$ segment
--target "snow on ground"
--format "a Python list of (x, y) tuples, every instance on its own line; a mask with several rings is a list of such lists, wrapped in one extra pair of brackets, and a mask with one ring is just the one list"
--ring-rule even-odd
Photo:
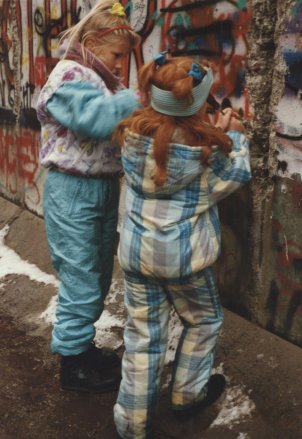
[[(220, 426), (225, 426), (230, 429), (232, 429), (234, 425), (238, 424), (246, 419), (250, 417), (255, 409), (255, 404), (249, 397), (246, 393), (244, 386), (232, 386), (231, 382), (231, 378), (225, 375), (223, 369), (223, 362), (220, 365), (213, 369), (212, 373), (219, 373), (224, 375), (227, 381), (226, 394), (225, 399), (221, 403), (221, 407), (220, 411), (215, 419), (212, 424), (210, 428)], [(245, 433), (241, 433), (237, 439), (248, 439)]]
[[(255, 405), (246, 393), (244, 388), (240, 386), (232, 386), (230, 378), (226, 377), (228, 385), (225, 398), (221, 405), (221, 409), (218, 415), (211, 425), (211, 428), (222, 426), (226, 426), (231, 429), (234, 425), (239, 423), (249, 417), (255, 409)], [(7, 224), (0, 232), (0, 279), (9, 274), (26, 275), (32, 280), (46, 284), (50, 284), (58, 287), (59, 283), (57, 279), (52, 275), (43, 272), (36, 266), (22, 259), (11, 249), (5, 245), (5, 238), (9, 230), (9, 226)], [(117, 350), (123, 343), (122, 336), (122, 332), (126, 322), (125, 313), (123, 307), (119, 307), (119, 309), (114, 315), (106, 308), (101, 317), (96, 324), (96, 343), (99, 345), (104, 345)], [(165, 362), (168, 364), (172, 362), (174, 358), (177, 345), (182, 329), (180, 321), (176, 314), (172, 311), (169, 326), (169, 334), (168, 349)], [(106, 300), (106, 305), (122, 303), (123, 285), (121, 281), (113, 279), (111, 290)], [(57, 300), (57, 296), (53, 296), (46, 310), (41, 313), (40, 318), (50, 324), (55, 323), (55, 311)], [(213, 370), (213, 373), (223, 373), (223, 364), (221, 364)], [(238, 439), (248, 439), (247, 433), (239, 433)], [(163, 383), (163, 388), (167, 386), (172, 376), (168, 375), (165, 383)], [(0, 283), (0, 288), (4, 288), (5, 284)]]
[(52, 275), (47, 274), (42, 271), (36, 266), (26, 261), (21, 259), (19, 255), (5, 245), (5, 238), (8, 233), (9, 229), (9, 225), (7, 225), (0, 230), (0, 258), (1, 262), (0, 267), (0, 278), (2, 278), (9, 274), (26, 275), (32, 280), (46, 284), (51, 284), (58, 287), (58, 280)]
[(211, 423), (211, 428), (217, 426), (226, 426), (231, 429), (235, 424), (239, 424), (241, 422), (246, 418), (250, 418), (252, 413), (255, 409), (255, 405), (253, 401), (244, 393), (244, 389), (239, 386), (233, 386), (227, 388), (227, 392), (225, 400), (224, 400), (220, 411), (218, 415), (212, 424)]
[[(218, 415), (211, 425), (211, 428), (219, 426), (226, 426), (231, 430), (235, 424), (237, 424), (250, 417), (252, 413), (255, 409), (255, 404), (249, 397), (246, 392), (243, 386), (232, 386), (231, 378), (227, 376), (224, 372), (224, 364), (222, 363), (216, 367), (212, 369), (212, 374), (223, 374), (225, 377), (227, 383), (225, 399), (220, 404), (221, 409)], [(245, 433), (240, 433), (238, 439), (248, 439)]]

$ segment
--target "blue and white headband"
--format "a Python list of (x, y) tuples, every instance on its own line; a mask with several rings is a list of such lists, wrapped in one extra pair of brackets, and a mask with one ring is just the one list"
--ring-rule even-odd
[[(202, 72), (198, 64), (193, 63), (190, 72), (187, 74), (191, 76), (199, 83), (193, 88), (192, 93), (193, 101), (190, 105), (186, 100), (181, 100), (176, 98), (171, 91), (161, 89), (154, 85), (151, 85), (151, 105), (154, 110), (163, 114), (174, 116), (189, 116), (198, 112), (207, 99), (213, 82), (213, 74), (210, 68), (206, 68), (206, 73)], [(165, 53), (161, 53), (154, 58), (155, 61), (159, 66), (164, 65), (166, 61), (164, 57)]]

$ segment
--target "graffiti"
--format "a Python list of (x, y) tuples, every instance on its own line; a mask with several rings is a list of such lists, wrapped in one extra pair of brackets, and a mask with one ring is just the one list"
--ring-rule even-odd
[(301, 175), (302, 151), (302, 128), (301, 123), (302, 101), (302, 76), (301, 72), (302, 64), (302, 44), (300, 32), (300, 25), (302, 18), (302, 4), (299, 1), (292, 10), (293, 14), (286, 24), (281, 41), (282, 54), (287, 68), (287, 72), (285, 78), (285, 86), (283, 96), (279, 103), (276, 114), (275, 129), (277, 137), (278, 158), (279, 162), (278, 171), (278, 175), (283, 177), (294, 178), (298, 175)]
[[(245, 59), (247, 52), (246, 36), (250, 16), (247, 8), (234, 1), (201, 1), (192, 3), (185, 0), (168, 2), (164, 0), (160, 1), (138, 0), (128, 1), (122, 1), (129, 15), (132, 26), (141, 36), (143, 42), (133, 53), (135, 71), (131, 72), (133, 65), (130, 58), (125, 65), (123, 75), (128, 86), (130, 76), (135, 77), (137, 69), (160, 49), (169, 49), (173, 55), (193, 55), (210, 58), (216, 63), (216, 79), (213, 92), (220, 98), (243, 99), (242, 107), (245, 113), (249, 110), (244, 90), (245, 72)], [(23, 124), (34, 129), (39, 128), (33, 109), (38, 91), (45, 83), (48, 75), (58, 60), (58, 37), (63, 30), (76, 23), (87, 9), (83, 7), (83, 1), (75, 0), (49, 0), (39, 1), (27, 0), (21, 14), (20, 0), (10, 2), (4, 1), (0, 7), (1, 24), (0, 85), (0, 107), (13, 112), (15, 88), (14, 78), (12, 21), (16, 20), (20, 45), (20, 55), (22, 67), (21, 119)], [(4, 122), (11, 118), (11, 113), (3, 113)]]
[[(215, 81), (212, 92), (221, 100), (228, 98), (239, 111), (241, 107), (242, 114), (249, 115), (249, 106), (245, 91), (245, 67), (248, 48), (246, 36), (248, 31), (251, 14), (244, 2), (211, 0), (192, 2), (187, 0), (171, 1), (129, 1), (124, 0), (123, 4), (130, 11), (132, 27), (141, 35), (142, 43), (134, 52), (136, 70), (160, 50), (168, 50), (174, 56), (186, 55), (198, 57), (200, 59), (210, 59), (215, 67)], [(131, 61), (125, 67), (126, 86), (129, 84)]]
[(302, 87), (302, 77), (301, 73), (302, 59), (302, 49), (300, 29), (302, 16), (302, 3), (297, 1), (292, 10), (292, 14), (285, 24), (280, 40), (280, 47), (286, 69), (284, 89), (276, 111), (274, 127), (278, 157), (277, 169), (276, 190), (276, 195), (273, 206), (273, 216), (272, 257), (274, 261), (272, 265), (272, 277), (270, 285), (270, 290), (266, 299), (267, 328), (296, 343), (302, 345), (301, 329), (302, 325), (302, 239), (301, 227), (295, 219), (301, 217), (302, 199), (302, 177), (301, 173), (302, 155), (302, 127), (301, 123), (302, 103), (301, 91)]
[(167, 15), (167, 24), (171, 23), (166, 27), (169, 49), (173, 55), (188, 55), (197, 56), (201, 59), (209, 59), (214, 64), (215, 82), (212, 91), (220, 101), (227, 98), (237, 107), (241, 107), (244, 114), (248, 114), (248, 102), (245, 95), (245, 66), (248, 47), (246, 37), (250, 20), (250, 13), (247, 8), (239, 5), (233, 1), (216, 1), (212, 0), (192, 2), (183, 0), (180, 5), (162, 9)]
[(5, 177), (1, 179), (1, 191), (15, 195), (20, 191), (20, 186), (25, 192), (30, 188), (36, 192), (34, 198), (37, 205), (41, 203), (41, 188), (38, 187), (39, 165), (38, 157), (39, 153), (40, 136), (39, 133), (25, 128), (21, 128), (16, 136), (14, 130), (0, 128), (0, 174)]
[[(33, 140), (39, 134), (40, 126), (36, 116), (35, 108), (37, 97), (49, 74), (59, 59), (59, 44), (58, 37), (62, 31), (76, 23), (94, 6), (97, 0), (0, 0), (0, 18), (1, 24), (0, 47), (0, 106), (1, 126), (6, 127), (15, 127), (15, 137), (2, 139), (1, 164), (0, 172), (3, 186), (13, 194), (23, 186), (15, 182), (26, 178), (28, 184), (34, 185), (34, 181), (29, 174), (20, 174), (24, 161), (17, 166), (17, 162), (24, 159), (18, 148), (23, 149), (18, 139), (26, 141), (25, 128), (30, 132)], [(215, 77), (214, 92), (220, 100), (229, 99), (230, 104), (242, 108), (242, 112), (248, 112), (248, 103), (244, 92), (245, 59), (247, 52), (246, 36), (250, 15), (245, 1), (217, 0), (206, 0), (194, 2), (183, 0), (172, 1), (164, 0), (121, 0), (129, 16), (132, 28), (141, 35), (141, 44), (133, 52), (122, 69), (126, 85), (136, 87), (136, 73), (141, 66), (160, 50), (169, 49), (173, 55), (189, 54), (202, 58), (210, 58), (215, 66)], [(8, 154), (7, 145), (11, 145), (14, 156), (13, 162)], [(15, 181), (12, 176), (17, 173)], [(33, 168), (38, 172), (38, 167)]]
[[(141, 37), (141, 44), (133, 52), (134, 59), (135, 61), (136, 71), (144, 64), (145, 60), (143, 51), (146, 41), (149, 37), (154, 29), (155, 25), (154, 17), (156, 17), (158, 5), (158, 1), (156, 0), (152, 1), (148, 0), (147, 1), (141, 0), (135, 0), (131, 1), (123, 0), (121, 2), (125, 8), (129, 15), (130, 22), (132, 27)], [(128, 59), (128, 62), (124, 66), (123, 75), (125, 79), (125, 85), (129, 86), (129, 80), (131, 73), (131, 59)]]
[[(68, 28), (68, 18), (69, 18), (71, 26), (77, 23), (80, 17), (81, 7), (77, 8), (77, 0), (71, 0), (69, 12), (67, 5), (67, 0), (60, 0), (60, 8), (58, 2), (51, 2), (51, 0), (45, 0), (43, 11), (42, 8), (36, 8), (34, 14), (34, 28), (38, 36), (40, 36), (44, 52), (46, 64), (46, 77), (50, 72), (58, 60), (58, 59), (52, 57), (52, 49), (51, 44), (60, 34), (63, 31)], [(32, 72), (34, 75), (33, 63), (31, 66)], [(52, 12), (57, 15), (53, 18)], [(34, 29), (33, 28), (32, 24), (30, 30)], [(58, 10), (60, 9), (60, 17)]]
[[(245, 60), (247, 52), (246, 36), (250, 14), (244, 2), (213, 0), (193, 2), (186, 0), (173, 1), (163, 0), (122, 0), (132, 26), (141, 36), (141, 44), (133, 52), (122, 69), (126, 84), (135, 87), (137, 70), (156, 53), (167, 48), (174, 55), (188, 54), (201, 58), (208, 57), (215, 65), (215, 77), (214, 92), (220, 100), (227, 98), (234, 105), (242, 108), (245, 114), (248, 110), (248, 103), (244, 92)], [(21, 130), (28, 129), (34, 138), (39, 131), (40, 126), (36, 116), (35, 108), (37, 97), (49, 74), (59, 59), (59, 46), (58, 37), (62, 31), (76, 23), (93, 7), (97, 0), (14, 0), (10, 1), (0, 0), (1, 35), (0, 40), (0, 104), (1, 124), (6, 127), (13, 126), (20, 131), (15, 138), (20, 137)], [(12, 180), (12, 173), (9, 160), (5, 168), (2, 160), (1, 171), (4, 187), (13, 193), (20, 187)], [(14, 144), (17, 160), (21, 159), (16, 150), (18, 144)], [(15, 48), (18, 41), (18, 52)], [(17, 106), (16, 98), (20, 99)]]
[(302, 315), (302, 290), (301, 286), (302, 268), (302, 246), (292, 241), (287, 241), (285, 234), (283, 238), (284, 243), (280, 245), (277, 255), (276, 264), (278, 270), (276, 278), (271, 281), (271, 288), (266, 303), (266, 308), (268, 315), (267, 328), (297, 342), (302, 342), (302, 339), (300, 330), (294, 330), (295, 326), (301, 325)]
[(276, 181), (276, 192), (279, 196), (275, 198), (273, 207), (274, 229), (272, 243), (272, 253), (275, 258), (270, 289), (266, 302), (267, 318), (267, 328), (300, 345), (302, 344), (301, 328), (302, 322), (302, 239), (301, 227), (295, 219), (301, 216), (302, 200), (302, 177), (301, 173), (302, 155), (302, 127), (301, 123), (302, 105), (302, 98), (301, 94), (302, 84), (301, 68), (302, 64), (302, 46), (300, 30), (302, 15), (302, 5), (299, 0), (292, 9), (292, 14), (285, 24), (280, 42), (284, 63), (286, 70), (284, 90), (276, 111), (274, 128), (276, 135), (276, 143), (278, 155), (277, 175), (281, 178)]
[(18, 32), (17, 39), (20, 51), (20, 65), (22, 65), (22, 77), (21, 96), (22, 106), (20, 115), (23, 124), (35, 129), (39, 127), (34, 110), (34, 103), (32, 99), (36, 90), (41, 88), (46, 81), (48, 75), (58, 61), (57, 49), (58, 45), (57, 38), (61, 32), (78, 21), (82, 10), (81, 6), (77, 6), (77, 0), (45, 0), (38, 5), (34, 5), (32, 0), (27, 0), (27, 7), (21, 10), (20, 0), (15, 0), (11, 2), (4, 1), (0, 7), (1, 26), (0, 55), (0, 106), (10, 111), (2, 113), (5, 117), (2, 122), (10, 121), (14, 106), (14, 101), (13, 97), (16, 92), (15, 76), (16, 60), (14, 63), (13, 42), (15, 37), (13, 33), (13, 25), (15, 21)]
[(19, 64), (14, 59), (13, 47), (18, 44), (22, 52), (21, 21), (21, 15), (20, 4), (18, 0), (15, 0), (14, 4), (14, 8), (12, 8), (12, 2), (8, 2), (4, 1), (2, 8), (1, 33), (0, 46), (1, 50), (0, 57), (0, 74), (2, 106), (7, 103), (11, 108), (15, 108), (15, 99), (16, 93), (14, 71), (14, 60), (17, 65)]

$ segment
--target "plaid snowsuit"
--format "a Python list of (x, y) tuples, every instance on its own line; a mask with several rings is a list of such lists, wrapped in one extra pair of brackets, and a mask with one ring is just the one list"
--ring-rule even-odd
[(125, 216), (121, 228), (119, 260), (125, 274), (125, 303), (129, 314), (124, 334), (125, 350), (123, 361), (123, 376), (117, 401), (113, 412), (118, 433), (125, 439), (144, 439), (152, 436), (152, 417), (159, 391), (167, 344), (169, 315), (171, 306), (176, 310), (184, 326), (176, 354), (172, 382), (172, 405), (174, 409), (183, 408), (205, 397), (213, 363), (217, 339), (223, 320), (223, 314), (211, 265), (218, 257), (220, 249), (220, 225), (216, 203), (251, 179), (247, 138), (239, 132), (231, 131), (227, 133), (233, 139), (233, 150), (228, 156), (217, 149), (212, 153), (210, 166), (205, 166), (201, 163), (202, 147), (192, 147), (174, 143), (170, 145), (167, 167), (169, 177), (161, 188), (154, 185), (152, 177), (155, 165), (152, 139), (132, 133), (126, 136), (122, 160), (126, 178)]

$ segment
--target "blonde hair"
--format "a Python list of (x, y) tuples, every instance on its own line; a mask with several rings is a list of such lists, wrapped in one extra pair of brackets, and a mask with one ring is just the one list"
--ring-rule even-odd
[(117, 0), (100, 0), (100, 2), (95, 5), (86, 16), (81, 19), (78, 23), (69, 29), (63, 31), (60, 37), (60, 41), (67, 40), (66, 52), (72, 43), (79, 42), (84, 48), (88, 38), (98, 38), (99, 34), (108, 29), (121, 26), (126, 26), (130, 29), (116, 29), (99, 38), (99, 45), (115, 44), (118, 41), (128, 39), (131, 49), (135, 48), (140, 42), (140, 36), (130, 28), (130, 24), (126, 16), (121, 16), (111, 13), (112, 6), (117, 3)]
[[(172, 116), (160, 113), (156, 111), (150, 106), (136, 111), (133, 115), (121, 122), (117, 128), (115, 136), (116, 140), (122, 145), (129, 130), (139, 134), (154, 138), (153, 146), (156, 168), (154, 178), (155, 185), (161, 186), (165, 182), (167, 175), (167, 165), (169, 149), (169, 143), (173, 142), (177, 133), (181, 135), (181, 143), (185, 143), (190, 146), (203, 146), (201, 161), (206, 164), (212, 152), (212, 146), (216, 145), (227, 153), (231, 151), (232, 147), (232, 141), (220, 128), (204, 123), (200, 111), (191, 116)], [(192, 91), (195, 85), (193, 77), (188, 74), (192, 66), (193, 60), (188, 57), (180, 57), (178, 58), (168, 58), (165, 64), (159, 66), (154, 60), (146, 64), (140, 69), (138, 76), (138, 82), (140, 91), (145, 94), (150, 93), (151, 86), (154, 85), (164, 90), (171, 91), (177, 99), (186, 99), (189, 103), (193, 100)], [(201, 71), (208, 66), (200, 64)]]

